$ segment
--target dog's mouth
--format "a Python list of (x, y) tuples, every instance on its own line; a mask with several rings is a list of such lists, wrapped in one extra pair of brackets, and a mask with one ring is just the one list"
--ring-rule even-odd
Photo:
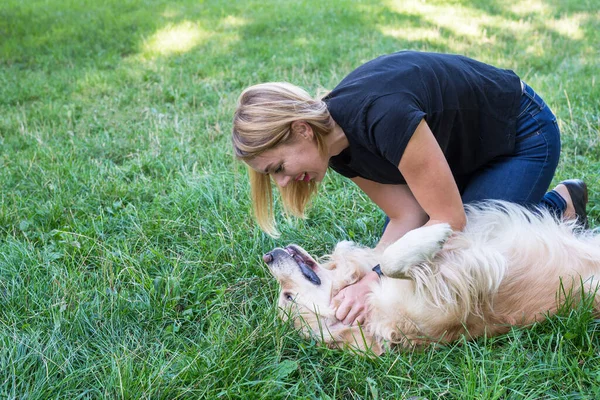
[(297, 247), (293, 245), (291, 245), (284, 248), (284, 249), (294, 260), (299, 266), (301, 271), (306, 278), (312, 283), (316, 285), (320, 285), (321, 281), (319, 277), (316, 273), (317, 264), (310, 257), (306, 255)]
[(281, 249), (277, 249), (263, 256), (264, 261), (270, 266), (274, 260), (274, 258), (278, 256), (279, 251), (282, 251), (292, 258), (299, 267), (304, 277), (312, 283), (316, 285), (321, 285), (321, 281), (319, 277), (316, 273), (318, 266), (316, 262), (308, 255), (295, 245), (291, 245)]

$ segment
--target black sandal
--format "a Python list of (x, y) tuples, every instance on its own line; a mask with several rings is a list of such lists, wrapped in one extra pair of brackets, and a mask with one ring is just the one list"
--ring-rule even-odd
[(577, 218), (578, 222), (584, 229), (588, 229), (588, 222), (587, 215), (586, 206), (588, 202), (588, 193), (587, 186), (583, 180), (577, 179), (571, 179), (560, 182), (560, 184), (563, 184), (567, 189), (571, 198)]

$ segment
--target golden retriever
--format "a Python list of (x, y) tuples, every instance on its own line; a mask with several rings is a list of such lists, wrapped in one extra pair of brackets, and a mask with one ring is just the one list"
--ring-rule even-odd
[[(517, 205), (496, 201), (467, 207), (467, 225), (463, 232), (453, 232), (448, 224), (435, 224), (410, 231), (381, 254), (348, 241), (339, 243), (325, 262), (319, 263), (300, 247), (295, 245), (276, 249), (262, 256), (281, 287), (279, 302), (283, 318), (290, 318), (301, 332), (333, 347), (349, 346), (360, 349), (369, 349), (378, 354), (393, 346), (408, 347), (430, 343), (448, 343), (464, 335), (469, 339), (506, 333), (512, 326), (526, 326), (552, 315), (567, 298), (574, 307), (585, 293), (596, 296), (600, 275), (600, 236), (597, 231), (582, 230), (573, 222), (560, 222), (547, 212), (540, 210), (531, 211)], [(368, 313), (364, 325), (345, 325), (335, 317), (336, 304), (330, 304), (332, 299), (341, 289), (357, 281), (379, 263), (384, 275), (372, 289), (367, 301)], [(594, 308), (598, 310), (600, 296), (594, 298)]]

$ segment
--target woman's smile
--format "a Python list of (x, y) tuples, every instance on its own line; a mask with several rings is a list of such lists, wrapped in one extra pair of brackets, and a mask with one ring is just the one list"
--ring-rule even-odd
[(295, 178), (295, 181), (299, 181), (301, 180), (305, 182), (309, 182), (310, 180), (311, 179), (309, 174), (307, 173), (309, 172), (305, 172), (299, 175)]

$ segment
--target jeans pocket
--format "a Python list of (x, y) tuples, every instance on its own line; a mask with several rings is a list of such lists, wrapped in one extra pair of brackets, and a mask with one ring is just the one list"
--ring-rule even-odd
[(542, 132), (538, 130), (537, 131), (531, 132), (523, 136), (515, 138), (515, 143), (519, 143), (528, 138), (539, 135)]

